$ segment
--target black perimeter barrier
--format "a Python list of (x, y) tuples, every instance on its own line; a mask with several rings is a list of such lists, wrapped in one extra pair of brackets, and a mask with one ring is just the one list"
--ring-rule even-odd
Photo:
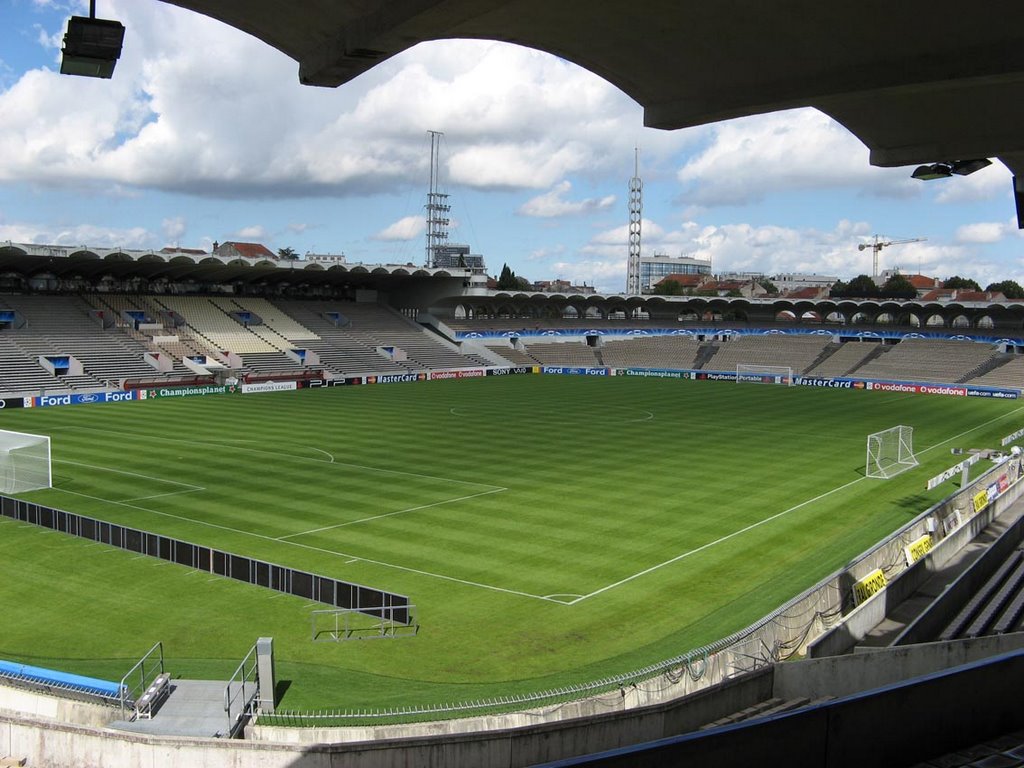
[(6, 496), (0, 494), (0, 515), (24, 522), (142, 554), (343, 609), (349, 609), (379, 618), (386, 618), (405, 625), (410, 624), (410, 599), (405, 596), (298, 570), (115, 524)]

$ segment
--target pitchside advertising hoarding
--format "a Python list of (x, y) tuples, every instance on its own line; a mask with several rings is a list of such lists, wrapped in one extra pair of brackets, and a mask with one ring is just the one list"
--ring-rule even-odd
[(12, 398), (0, 399), (0, 410), (26, 407), (26, 400), (30, 406), (31, 398), (23, 398), (18, 397)]
[(486, 376), (486, 370), (482, 369), (461, 369), (433, 371), (429, 373), (429, 380), (449, 380), (456, 379), (479, 378)]
[(513, 367), (503, 367), (489, 368), (485, 371), (487, 376), (522, 375), (535, 374), (540, 372), (540, 366), (515, 366)]
[(606, 368), (582, 367), (547, 366), (543, 366), (540, 371), (545, 374), (562, 375), (597, 376), (610, 376), (610, 369)]
[(77, 394), (45, 395), (24, 399), (24, 407), (47, 407), (110, 402), (125, 402), (146, 399), (145, 391), (137, 390), (129, 391), (112, 391), (92, 393)]
[(145, 390), (145, 399), (179, 397), (188, 397), (214, 395), (229, 394), (237, 393), (238, 389), (236, 385), (224, 385), (220, 386), (198, 386), (168, 387)]

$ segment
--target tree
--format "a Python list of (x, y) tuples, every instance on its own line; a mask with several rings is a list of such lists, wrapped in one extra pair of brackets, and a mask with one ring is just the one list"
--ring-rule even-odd
[(944, 281), (942, 287), (946, 289), (963, 290), (981, 291), (980, 285), (973, 279), (963, 277), (956, 275)]
[(506, 262), (503, 267), (497, 282), (497, 289), (501, 290), (516, 291), (521, 289), (520, 285), (514, 272), (510, 269)]
[(285, 260), (297, 260), (299, 257), (296, 251), (290, 247), (283, 247), (278, 250), (277, 254), (280, 259)]
[(765, 290), (767, 294), (772, 295), (777, 295), (779, 292), (779, 290), (775, 284), (770, 280), (765, 278), (759, 281), (758, 281), (760, 286)]
[(673, 296), (682, 295), (683, 291), (682, 285), (676, 280), (672, 279), (663, 279), (654, 286), (653, 291), (654, 295), (664, 295)]
[(1020, 284), (1013, 280), (1005, 280), (1000, 282), (990, 284), (985, 290), (991, 292), (1000, 292), (1008, 299), (1020, 299), (1024, 298), (1024, 288)]
[(880, 296), (880, 291), (874, 280), (869, 276), (862, 274), (854, 278), (848, 283), (846, 296), (852, 298), (869, 298)]
[(897, 299), (911, 299), (916, 297), (917, 291), (906, 276), (897, 273), (891, 276), (886, 282), (881, 290), (882, 297)]
[(837, 280), (832, 286), (830, 290), (830, 298), (845, 298), (849, 296), (849, 288), (848, 284), (841, 280)]

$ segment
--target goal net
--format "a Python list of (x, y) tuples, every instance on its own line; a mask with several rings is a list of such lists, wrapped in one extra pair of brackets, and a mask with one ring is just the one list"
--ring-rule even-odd
[(779, 384), (790, 386), (794, 384), (793, 372), (791, 367), (785, 366), (775, 366), (748, 364), (737, 364), (736, 373), (736, 381), (740, 383), (756, 383)]
[(50, 438), (47, 436), (0, 430), (0, 493), (15, 494), (51, 487), (52, 483), (50, 448)]
[(887, 479), (918, 465), (913, 449), (913, 427), (902, 425), (868, 435), (867, 442), (866, 476), (870, 478), (880, 478)]

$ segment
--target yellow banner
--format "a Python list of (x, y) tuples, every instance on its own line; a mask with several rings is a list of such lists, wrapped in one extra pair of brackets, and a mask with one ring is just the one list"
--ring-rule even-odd
[(985, 489), (977, 493), (973, 498), (973, 505), (975, 513), (981, 512), (989, 502), (988, 491)]
[(887, 580), (881, 569), (876, 569), (855, 583), (854, 582), (853, 589), (857, 606), (885, 588), (887, 585)]
[(905, 553), (908, 565), (912, 565), (920, 560), (932, 550), (933, 546), (933, 540), (931, 534), (926, 533), (922, 536), (905, 547)]

